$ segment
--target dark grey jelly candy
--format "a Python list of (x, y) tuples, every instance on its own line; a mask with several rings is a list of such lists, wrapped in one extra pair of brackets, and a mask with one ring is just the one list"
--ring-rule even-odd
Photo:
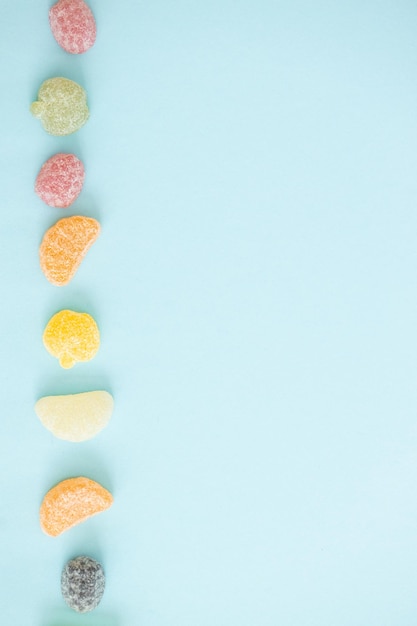
[(89, 557), (83, 556), (79, 556), (69, 561), (64, 568), (61, 577), (61, 589), (63, 597), (68, 606), (79, 613), (85, 613), (90, 611), (97, 607), (103, 595), (105, 586), (105, 577), (103, 569), (100, 563)]

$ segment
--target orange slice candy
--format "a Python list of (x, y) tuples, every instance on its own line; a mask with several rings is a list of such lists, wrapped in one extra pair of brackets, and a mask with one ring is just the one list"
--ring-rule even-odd
[(76, 525), (83, 522), (92, 516), (102, 512), (110, 507), (113, 502), (113, 498), (109, 491), (93, 480), (83, 477), (65, 479), (46, 493), (40, 508), (40, 522), (42, 530), (50, 536), (57, 536)]
[(49, 282), (57, 286), (63, 286), (69, 283), (75, 274), (87, 252), (97, 238), (100, 232), (100, 224), (96, 219), (80, 216), (73, 216), (61, 219), (45, 233), (39, 251), (41, 268)]

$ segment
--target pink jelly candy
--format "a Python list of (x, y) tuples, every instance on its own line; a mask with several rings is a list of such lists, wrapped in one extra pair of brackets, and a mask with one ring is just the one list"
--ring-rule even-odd
[(52, 6), (49, 12), (49, 20), (51, 29), (54, 37), (59, 45), (66, 51), (72, 54), (80, 54), (85, 52), (94, 45), (96, 37), (96, 23), (92, 12), (84, 0), (59, 0), (56, 4)]
[(73, 154), (68, 154), (58, 153), (53, 156), (44, 163), (36, 179), (35, 186), (35, 191), (40, 198), (49, 206), (61, 208), (65, 208), (71, 205), (76, 199), (82, 190), (85, 173), (83, 163)]

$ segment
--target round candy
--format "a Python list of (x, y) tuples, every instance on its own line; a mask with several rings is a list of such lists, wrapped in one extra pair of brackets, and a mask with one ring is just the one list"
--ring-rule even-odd
[(69, 395), (47, 396), (39, 399), (35, 406), (35, 412), (44, 426), (58, 438), (73, 442), (79, 442), (91, 439), (97, 435), (108, 423), (112, 415), (114, 403), (111, 395), (105, 391), (93, 391)]
[(77, 477), (64, 480), (56, 485), (45, 495), (40, 508), (40, 522), (42, 530), (50, 536), (57, 536), (76, 525), (85, 521), (92, 516), (102, 512), (109, 508), (113, 502), (113, 497), (107, 490), (98, 483), (86, 477)]
[(79, 613), (85, 613), (91, 611), (97, 607), (101, 600), (105, 589), (105, 576), (103, 568), (99, 562), (87, 556), (79, 556), (67, 562), (63, 570), (61, 578), (61, 591), (65, 602), (70, 608)]
[(100, 342), (99, 330), (95, 321), (88, 313), (80, 313), (69, 310), (62, 310), (54, 315), (49, 321), (45, 329), (43, 336), (43, 342), (48, 352), (58, 359), (61, 366), (66, 369), (71, 368), (78, 362), (83, 362), (91, 360), (96, 354), (99, 348)]
[(30, 108), (31, 112), (35, 117), (39, 118), (45, 130), (50, 134), (57, 136), (68, 135), (75, 132), (85, 124), (89, 116), (89, 111), (87, 105), (85, 90), (75, 82), (65, 78), (59, 77), (46, 80), (40, 87), (37, 101), (33, 102)]
[(45, 233), (39, 251), (41, 268), (49, 282), (57, 286), (63, 286), (69, 283), (72, 279), (89, 249), (96, 240), (100, 232), (100, 224), (96, 219), (80, 216), (74, 216), (66, 218), (62, 218)]
[(52, 6), (49, 12), (49, 20), (51, 29), (54, 37), (59, 45), (66, 51), (73, 54), (80, 54), (85, 52), (94, 45), (96, 37), (96, 23), (92, 12), (84, 0), (59, 0), (56, 4)]
[(83, 163), (73, 154), (68, 154), (58, 153), (53, 156), (44, 163), (36, 179), (35, 186), (35, 191), (40, 198), (48, 205), (52, 207), (63, 208), (69, 207), (76, 199), (79, 195), (83, 186), (85, 174)]

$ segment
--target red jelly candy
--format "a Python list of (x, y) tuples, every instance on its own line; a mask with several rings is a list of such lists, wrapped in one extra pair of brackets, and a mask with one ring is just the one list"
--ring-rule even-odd
[(66, 51), (72, 54), (80, 54), (85, 52), (94, 45), (96, 37), (96, 24), (93, 14), (87, 4), (82, 0), (59, 0), (56, 4), (52, 6), (49, 12), (49, 20), (51, 29), (54, 37), (59, 45)]
[(65, 208), (71, 205), (76, 199), (82, 190), (85, 173), (83, 164), (74, 154), (68, 154), (58, 153), (46, 161), (43, 165), (37, 177), (35, 184), (35, 191), (40, 198), (49, 206), (61, 208)]

